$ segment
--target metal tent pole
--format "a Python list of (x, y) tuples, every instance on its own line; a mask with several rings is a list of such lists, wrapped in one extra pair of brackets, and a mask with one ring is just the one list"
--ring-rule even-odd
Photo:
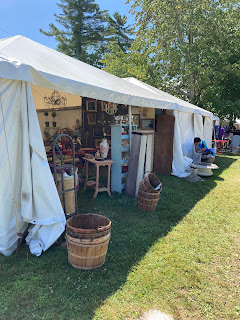
[(129, 122), (129, 142), (130, 149), (131, 151), (131, 146), (132, 142), (131, 144), (132, 138), (132, 112), (131, 105), (128, 106)]

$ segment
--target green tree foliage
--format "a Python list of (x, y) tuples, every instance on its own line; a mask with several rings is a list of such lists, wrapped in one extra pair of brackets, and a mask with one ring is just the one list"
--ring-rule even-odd
[(121, 16), (118, 12), (115, 12), (111, 18), (110, 14), (107, 18), (108, 26), (108, 35), (109, 33), (108, 40), (109, 42), (113, 42), (117, 44), (121, 48), (123, 52), (125, 52), (130, 48), (133, 41), (133, 31), (131, 26), (127, 24), (127, 18), (125, 15)]
[(240, 74), (239, 26), (240, 19), (238, 1), (231, 0), (132, 0), (132, 10), (136, 19), (136, 37), (131, 51), (139, 51), (145, 56), (149, 57), (153, 77), (152, 84), (198, 105), (211, 110), (222, 116), (230, 115), (228, 117), (240, 116), (239, 93)]
[(108, 51), (104, 55), (103, 63), (105, 66), (104, 70), (121, 78), (125, 77), (129, 77), (133, 76), (143, 81), (150, 81), (149, 72), (149, 63), (148, 59), (150, 58), (144, 56), (141, 52), (137, 51), (133, 52), (134, 51), (123, 52), (122, 48), (115, 42), (111, 42), (108, 46)]
[(104, 38), (106, 30), (106, 11), (101, 11), (98, 4), (93, 0), (60, 0), (61, 3), (57, 4), (62, 12), (60, 15), (55, 14), (56, 22), (63, 28), (59, 28), (52, 23), (48, 25), (50, 29), (48, 32), (41, 30), (39, 31), (48, 36), (55, 37), (58, 43), (57, 50), (82, 61), (97, 66), (101, 57), (103, 51), (102, 47), (104, 46)]
[(148, 72), (149, 70), (149, 57), (144, 56), (139, 50), (134, 50), (134, 51), (130, 49), (134, 39), (134, 34), (132, 26), (127, 25), (127, 17), (125, 16), (122, 17), (117, 11), (113, 16), (114, 17), (108, 16), (107, 20), (108, 24), (108, 31), (109, 35), (107, 39), (109, 42), (107, 46), (106, 50), (101, 61), (105, 67), (104, 66), (104, 70), (115, 75), (119, 77), (128, 77), (133, 76), (143, 81), (149, 81), (150, 79)]

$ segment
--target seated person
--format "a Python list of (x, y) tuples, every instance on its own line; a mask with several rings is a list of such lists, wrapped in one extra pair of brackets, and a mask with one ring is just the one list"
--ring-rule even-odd
[(195, 137), (194, 139), (195, 151), (197, 153), (201, 153), (202, 155), (202, 160), (205, 160), (210, 163), (213, 163), (215, 158), (213, 154), (213, 153), (212, 149), (205, 148), (201, 142), (201, 139), (199, 137)]

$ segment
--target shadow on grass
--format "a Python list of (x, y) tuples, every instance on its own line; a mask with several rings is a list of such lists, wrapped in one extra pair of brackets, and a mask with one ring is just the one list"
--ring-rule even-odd
[(129, 273), (159, 238), (163, 237), (186, 216), (196, 203), (206, 196), (216, 185), (216, 180), (223, 180), (220, 176), (223, 170), (227, 169), (236, 159), (229, 157), (217, 157), (216, 163), (219, 165), (219, 169), (214, 171), (214, 176), (205, 178), (203, 182), (192, 183), (174, 176), (159, 176), (163, 184), (163, 188), (156, 212), (141, 212), (137, 206), (137, 199), (131, 198), (125, 195), (114, 194), (109, 198), (105, 192), (98, 195), (97, 199), (92, 199), (93, 191), (79, 192), (79, 213), (97, 213), (107, 216), (112, 222), (112, 233), (105, 264), (101, 268), (90, 271), (82, 271), (74, 268), (67, 262), (67, 251), (56, 245), (51, 248), (44, 254), (38, 258), (29, 254), (28, 249), (24, 243), (19, 257), (14, 256), (6, 258), (0, 257), (0, 275), (1, 289), (0, 298), (1, 304), (0, 319), (46, 319), (59, 319), (78, 320), (92, 319), (96, 308), (100, 307), (105, 300), (123, 286)]

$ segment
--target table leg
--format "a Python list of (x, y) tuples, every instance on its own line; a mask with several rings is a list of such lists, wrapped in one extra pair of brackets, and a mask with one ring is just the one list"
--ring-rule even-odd
[(112, 164), (108, 165), (108, 176), (107, 191), (109, 196), (111, 196), (110, 187), (110, 183), (111, 169), (111, 165)]
[(96, 165), (96, 183), (95, 192), (93, 198), (96, 198), (99, 190), (98, 191), (99, 185), (99, 165)]
[(85, 161), (86, 169), (86, 176), (85, 185), (83, 191), (85, 191), (87, 187), (88, 177), (88, 161)]

